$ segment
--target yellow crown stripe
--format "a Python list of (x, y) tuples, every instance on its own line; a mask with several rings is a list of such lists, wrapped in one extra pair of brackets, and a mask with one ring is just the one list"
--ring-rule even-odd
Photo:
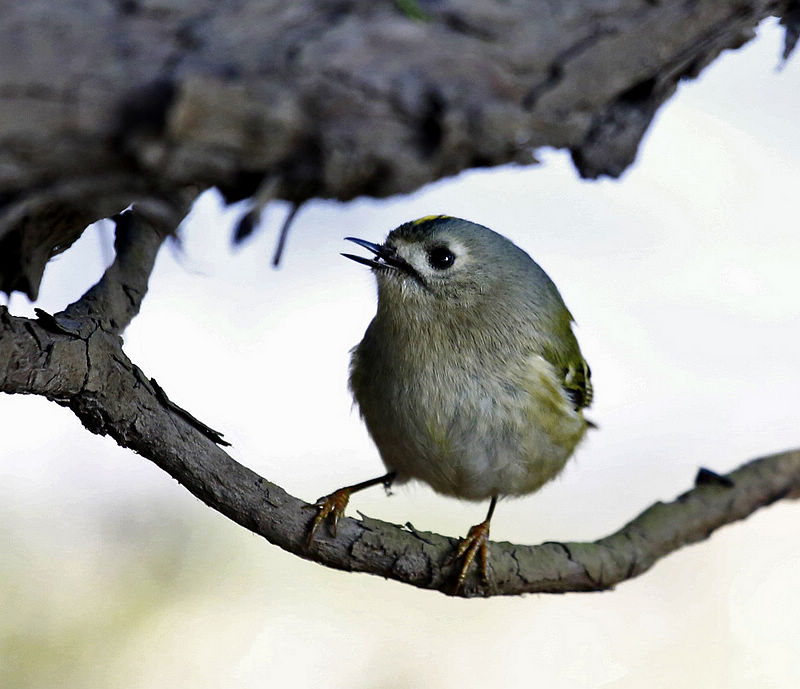
[(441, 214), (436, 215), (430, 215), (419, 218), (411, 222), (412, 226), (416, 226), (424, 223), (430, 221), (449, 218), (452, 217), (447, 215)]

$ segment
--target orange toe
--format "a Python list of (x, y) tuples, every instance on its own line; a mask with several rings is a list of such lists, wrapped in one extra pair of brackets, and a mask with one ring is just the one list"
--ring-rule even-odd
[(339, 520), (344, 513), (352, 492), (350, 488), (342, 488), (327, 496), (320, 498), (314, 505), (309, 507), (317, 508), (318, 512), (311, 525), (306, 542), (306, 546), (310, 547), (319, 528), (324, 521), (329, 520), (331, 525), (331, 533), (336, 538), (338, 524)]

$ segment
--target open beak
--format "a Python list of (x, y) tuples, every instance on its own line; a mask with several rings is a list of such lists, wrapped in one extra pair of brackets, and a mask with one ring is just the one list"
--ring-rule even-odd
[(368, 258), (343, 252), (341, 255), (364, 265), (374, 268), (394, 268), (402, 270), (405, 272), (412, 272), (411, 266), (403, 259), (398, 256), (396, 250), (392, 247), (373, 243), (362, 239), (351, 237), (346, 237), (345, 240), (353, 242), (373, 253), (376, 258)]

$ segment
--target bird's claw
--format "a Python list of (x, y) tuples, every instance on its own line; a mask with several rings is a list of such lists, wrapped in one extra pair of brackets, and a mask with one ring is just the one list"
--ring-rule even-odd
[(345, 510), (350, 498), (351, 490), (348, 488), (342, 488), (329, 495), (320, 498), (312, 505), (306, 506), (311, 509), (319, 510), (311, 525), (306, 541), (306, 548), (310, 547), (318, 530), (322, 523), (329, 519), (331, 533), (335, 539), (337, 532), (338, 523)]
[(456, 553), (452, 559), (453, 563), (463, 557), (463, 562), (457, 578), (454, 592), (458, 593), (461, 589), (476, 555), (480, 554), (480, 569), (481, 579), (485, 586), (489, 584), (488, 568), (489, 556), (489, 520), (471, 527), (466, 537), (460, 541)]

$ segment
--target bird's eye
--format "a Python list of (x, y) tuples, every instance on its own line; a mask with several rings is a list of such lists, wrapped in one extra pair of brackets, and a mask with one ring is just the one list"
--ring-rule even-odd
[(428, 261), (430, 266), (436, 269), (443, 270), (452, 266), (456, 257), (454, 253), (446, 246), (440, 246), (431, 249), (428, 253)]

